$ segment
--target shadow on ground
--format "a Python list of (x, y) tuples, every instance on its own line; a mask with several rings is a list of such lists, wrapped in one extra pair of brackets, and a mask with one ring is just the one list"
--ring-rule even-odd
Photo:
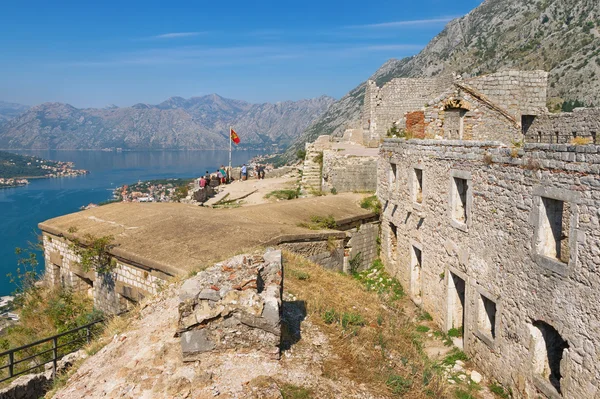
[(283, 301), (282, 306), (282, 323), (283, 327), (282, 329), (281, 350), (284, 351), (288, 350), (301, 339), (301, 324), (306, 316), (306, 301)]

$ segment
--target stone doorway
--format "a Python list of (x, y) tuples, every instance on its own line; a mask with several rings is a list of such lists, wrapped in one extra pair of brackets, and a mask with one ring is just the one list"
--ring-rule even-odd
[(465, 280), (453, 272), (449, 272), (448, 281), (448, 285), (447, 302), (448, 306), (447, 325), (447, 330), (449, 334), (453, 339), (455, 345), (461, 348), (464, 348), (464, 331), (466, 302), (466, 287)]
[(416, 305), (421, 305), (422, 301), (422, 250), (419, 245), (412, 244), (411, 247), (411, 296)]

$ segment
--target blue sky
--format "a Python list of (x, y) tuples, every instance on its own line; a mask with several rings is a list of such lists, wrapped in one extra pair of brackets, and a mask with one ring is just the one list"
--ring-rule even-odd
[(192, 97), (216, 92), (222, 96), (254, 102), (271, 102), (314, 97), (325, 94), (339, 98), (369, 76), (387, 60), (416, 54), (453, 18), (467, 13), (480, 4), (482, 0), (465, 0), (450, 2), (440, 0), (402, 1), (247, 1), (164, 1), (110, 0), (92, 1), (5, 0), (0, 3), (0, 100), (33, 105), (48, 101), (66, 102), (78, 107), (128, 106), (140, 102), (156, 104), (172, 96)]

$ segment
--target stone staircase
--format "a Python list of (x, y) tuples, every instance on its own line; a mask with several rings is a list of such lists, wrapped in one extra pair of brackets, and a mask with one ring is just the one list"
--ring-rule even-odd
[(313, 161), (318, 155), (322, 154), (322, 151), (317, 151), (308, 149), (306, 157), (304, 163), (302, 179), (301, 186), (302, 190), (307, 191), (315, 190), (317, 191), (321, 189), (321, 169), (322, 165), (318, 162)]

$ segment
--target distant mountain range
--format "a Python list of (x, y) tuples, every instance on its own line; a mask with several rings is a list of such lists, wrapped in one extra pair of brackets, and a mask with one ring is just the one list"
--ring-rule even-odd
[(0, 101), (0, 123), (12, 119), (26, 111), (29, 107), (25, 105)]
[(20, 108), (12, 103), (3, 108), (4, 121), (0, 120), (0, 148), (9, 149), (93, 149), (112, 148), (135, 149), (207, 149), (228, 148), (229, 126), (233, 126), (241, 139), (240, 148), (284, 148), (329, 107), (336, 100), (326, 96), (305, 100), (258, 104), (224, 98), (216, 94), (188, 99), (173, 97), (157, 105), (139, 104), (129, 107), (115, 107), (79, 109), (65, 103), (46, 103), (29, 108)]
[[(478, 7), (465, 16), (451, 21), (418, 55), (399, 60), (393, 59), (385, 63), (371, 78), (380, 86), (394, 78), (407, 77), (430, 77), (455, 72), (467, 77), (509, 69), (535, 70), (540, 69), (550, 72), (548, 93), (553, 106), (564, 101), (578, 101), (588, 106), (600, 106), (600, 0), (551, 0), (535, 1), (513, 0), (486, 0)], [(283, 157), (288, 161), (295, 159), (296, 151), (320, 135), (330, 134), (339, 135), (359, 119), (365, 91), (364, 81), (335, 103), (298, 137)]]

